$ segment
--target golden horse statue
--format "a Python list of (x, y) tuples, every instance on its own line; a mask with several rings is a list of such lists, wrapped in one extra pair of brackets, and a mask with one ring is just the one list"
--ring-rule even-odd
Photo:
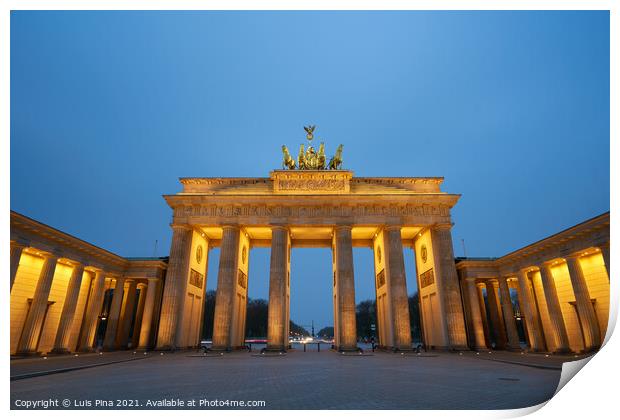
[(335, 154), (330, 160), (329, 165), (329, 169), (337, 170), (341, 169), (343, 161), (342, 160), (342, 154), (343, 146), (344, 145), (340, 144), (337, 149)]
[(305, 156), (304, 146), (305, 145), (301, 144), (299, 153), (298, 158), (298, 169), (302, 170), (307, 169), (306, 161)]
[[(309, 144), (306, 150), (303, 143), (300, 146), (297, 162), (290, 154), (286, 145), (282, 145), (283, 158), (282, 165), (283, 169), (287, 169), (292, 170), (296, 169), (301, 170), (325, 170), (330, 169), (337, 170), (341, 169), (343, 162), (342, 158), (343, 144), (339, 145), (333, 157), (327, 162), (325, 151), (325, 145), (322, 141), (319, 146), (318, 152)], [(317, 126), (311, 125), (304, 128), (307, 134), (307, 139), (312, 141), (313, 133)]]
[(326, 163), (325, 148), (324, 143), (320, 143), (319, 149), (317, 157), (317, 162), (316, 169), (322, 170), (326, 169)]
[(282, 147), (283, 156), (283, 160), (282, 165), (283, 169), (286, 168), (291, 169), (289, 170), (295, 169), (296, 165), (295, 161), (291, 156), (288, 149), (284, 144)]

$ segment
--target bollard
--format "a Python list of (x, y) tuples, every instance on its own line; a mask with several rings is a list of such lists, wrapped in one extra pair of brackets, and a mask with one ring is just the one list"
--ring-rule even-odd
[(319, 353), (320, 351), (320, 342), (317, 342), (317, 347)]

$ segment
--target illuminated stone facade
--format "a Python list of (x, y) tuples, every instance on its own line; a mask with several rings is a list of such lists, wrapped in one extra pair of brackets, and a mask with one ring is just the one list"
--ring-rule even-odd
[(520, 349), (527, 348), (533, 351), (562, 353), (594, 351), (602, 345), (607, 329), (610, 303), (610, 236), (609, 232), (610, 214), (606, 213), (497, 259), (462, 258), (457, 261), (457, 266), (464, 303), (469, 345), (474, 348)]
[[(494, 347), (520, 349), (516, 317), (524, 318), (527, 341), (533, 350), (579, 351), (597, 349), (605, 333), (609, 306), (609, 214), (601, 217), (496, 260), (455, 260), (453, 253), (451, 209), (460, 197), (440, 191), (443, 178), (358, 178), (350, 171), (273, 171), (268, 178), (181, 178), (182, 192), (164, 196), (173, 213), (170, 257), (159, 259), (125, 259), (18, 214), (11, 212), (11, 353), (21, 355), (130, 348), (172, 350), (200, 345), (206, 285), (217, 288), (212, 348), (229, 351), (244, 346), (250, 250), (258, 246), (271, 248), (267, 350), (284, 351), (288, 348), (290, 309), (290, 256), (292, 247), (324, 247), (332, 249), (334, 326), (337, 350), (356, 351), (354, 247), (370, 247), (374, 252), (378, 344), (385, 349), (405, 351), (413, 348), (403, 248), (414, 250), (424, 342), (428, 348), (451, 350)], [(209, 252), (214, 247), (221, 248), (217, 279), (207, 279)], [(512, 290), (519, 290), (519, 309), (515, 312), (509, 298)]]
[(10, 348), (11, 354), (28, 355), (43, 353), (63, 353), (79, 351), (92, 351), (98, 348), (115, 349), (140, 347), (149, 348), (154, 345), (159, 317), (158, 301), (161, 294), (167, 259), (129, 259), (121, 257), (17, 213), (11, 212), (11, 246)]

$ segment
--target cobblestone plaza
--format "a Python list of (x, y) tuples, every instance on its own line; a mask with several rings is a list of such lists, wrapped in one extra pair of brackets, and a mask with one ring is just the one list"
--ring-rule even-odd
[[(178, 399), (185, 401), (196, 400), (196, 408), (209, 409), (208, 405), (199, 406), (200, 400), (215, 401), (229, 401), (230, 406), (222, 405), (217, 408), (232, 408), (239, 402), (264, 401), (264, 405), (254, 408), (277, 409), (499, 409), (518, 408), (536, 405), (552, 397), (559, 382), (561, 362), (575, 358), (558, 356), (548, 357), (510, 352), (478, 353), (471, 352), (453, 353), (443, 352), (406, 355), (382, 352), (366, 353), (362, 356), (341, 355), (332, 351), (290, 351), (286, 355), (261, 356), (256, 352), (236, 352), (219, 356), (205, 356), (196, 352), (159, 353), (141, 354), (134, 356), (132, 352), (120, 352), (81, 356), (83, 365), (95, 364), (105, 360), (112, 361), (108, 365), (11, 381), (11, 408), (19, 408), (15, 402), (57, 399), (61, 410), (64, 399), (70, 401), (69, 408), (85, 408), (78, 405), (91, 403), (90, 408), (150, 408), (148, 404), (178, 404)], [(12, 362), (12, 377), (17, 378), (25, 373), (32, 374), (43, 370), (79, 365), (74, 356), (61, 356), (57, 358), (16, 360)], [(186, 406), (172, 405), (165, 408), (193, 408)], [(117, 401), (120, 396), (127, 402)]]

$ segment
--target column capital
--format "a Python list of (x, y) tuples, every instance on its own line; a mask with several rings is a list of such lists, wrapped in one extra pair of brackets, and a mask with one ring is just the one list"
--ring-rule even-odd
[(32, 249), (32, 252), (36, 255), (46, 259), (50, 259), (52, 258), (56, 260), (59, 258), (59, 257), (54, 254), (54, 253), (37, 249)]
[[(518, 275), (525, 275), (527, 278), (528, 273), (529, 273), (535, 270), (534, 269), (533, 266), (527, 266), (529, 267), (520, 268), (518, 271)], [(537, 266), (536, 268), (538, 268)]]
[(75, 268), (80, 268), (84, 269), (85, 265), (83, 262), (79, 261), (73, 261), (72, 259), (72, 266)]
[(479, 279), (476, 277), (466, 277), (465, 280), (468, 283), (474, 283)]
[(386, 225), (382, 228), (386, 231), (397, 230), (401, 230), (403, 226), (399, 225), (389, 224), (391, 225)]
[(224, 230), (239, 230), (242, 228), (237, 224), (225, 224), (220, 227)]
[(595, 246), (601, 249), (601, 250), (605, 248), (605, 249), (609, 249), (610, 247), (610, 241), (605, 241), (607, 242), (600, 243)]
[(550, 260), (540, 261), (537, 265), (540, 271), (544, 268), (549, 268), (561, 262), (565, 262), (563, 258), (556, 258)]
[(291, 230), (290, 229), (288, 225), (287, 225), (274, 224), (269, 226), (272, 231), (276, 230), (287, 231), (287, 232)]
[(579, 251), (566, 255), (562, 256), (567, 262), (568, 263), (570, 261), (578, 261), (580, 257), (584, 254), (584, 251)]
[(103, 271), (104, 271), (106, 278), (111, 278), (116, 280), (119, 279), (125, 279), (124, 275), (119, 273), (118, 271), (109, 271), (104, 269)]
[(170, 226), (173, 230), (190, 231), (194, 229), (189, 225), (185, 224), (174, 223), (171, 223)]
[(453, 224), (451, 223), (444, 223), (440, 224), (436, 224), (430, 227), (431, 230), (434, 231), (451, 230), (451, 229), (453, 226)]
[(10, 248), (13, 249), (22, 249), (22, 250), (29, 247), (29, 244), (19, 241), (15, 240), (11, 240), (10, 243)]
[(341, 230), (351, 230), (352, 228), (352, 226), (350, 225), (336, 225), (333, 227), (334, 231)]

